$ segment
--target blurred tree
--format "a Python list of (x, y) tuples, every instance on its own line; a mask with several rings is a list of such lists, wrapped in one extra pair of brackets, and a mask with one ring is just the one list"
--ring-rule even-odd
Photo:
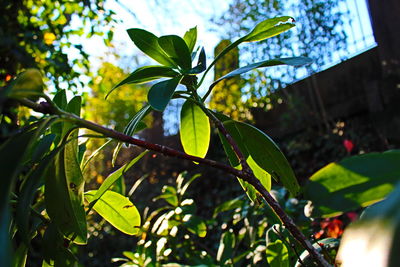
[[(239, 111), (239, 106), (241, 102), (240, 78), (236, 76), (235, 78), (223, 80), (218, 84), (214, 87), (209, 104), (210, 108), (218, 110), (224, 110), (225, 115), (228, 115), (234, 119), (239, 119), (240, 112)], [(214, 70), (214, 80), (216, 80), (239, 67), (239, 52), (237, 47), (229, 52), (226, 56), (216, 63)], [(214, 54), (217, 55), (226, 47), (232, 43), (228, 40), (222, 40), (216, 47), (214, 50)]]
[(80, 1), (58, 0), (2, 0), (0, 6), (0, 22), (1, 26), (0, 33), (0, 86), (4, 85), (24, 69), (34, 67), (42, 70), (58, 90), (62, 82), (68, 82), (68, 88), (83, 86), (83, 82), (78, 79), (80, 75), (89, 73), (89, 64), (88, 55), (80, 44), (73, 44), (72, 39), (81, 36), (89, 38), (95, 35), (104, 36), (105, 43), (109, 44), (113, 35), (112, 28), (115, 21), (113, 17), (113, 11), (104, 9), (105, 0), (90, 0)]
[[(99, 124), (110, 127), (122, 132), (124, 128), (129, 122), (134, 114), (138, 112), (147, 101), (147, 93), (148, 87), (144, 85), (125, 85), (116, 90), (106, 99), (105, 98), (110, 89), (124, 79), (128, 74), (119, 67), (111, 63), (103, 62), (94, 79), (90, 83), (91, 93), (85, 95), (84, 117)], [(97, 178), (98, 182), (101, 182), (104, 176), (109, 174), (111, 167), (111, 160), (115, 146), (115, 142), (103, 149), (96, 159), (92, 161), (87, 170), (88, 178)], [(88, 153), (91, 153), (106, 142), (102, 139), (91, 139), (87, 146)], [(152, 123), (152, 116), (146, 116), (145, 123), (150, 127)]]

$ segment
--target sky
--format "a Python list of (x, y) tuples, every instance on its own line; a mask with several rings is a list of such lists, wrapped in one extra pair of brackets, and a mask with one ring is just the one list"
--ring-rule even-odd
[[(113, 10), (116, 18), (122, 21), (114, 26), (114, 38), (112, 42), (119, 54), (131, 59), (133, 55), (139, 55), (143, 53), (136, 48), (125, 31), (130, 28), (142, 28), (153, 33), (158, 36), (170, 34), (176, 34), (182, 36), (190, 28), (197, 26), (198, 32), (198, 41), (197, 45), (204, 46), (207, 57), (207, 62), (211, 62), (213, 57), (213, 50), (220, 40), (220, 35), (214, 30), (216, 26), (209, 21), (213, 18), (219, 18), (228, 8), (232, 0), (205, 0), (201, 1), (191, 0), (108, 0), (104, 8)], [(354, 55), (369, 48), (375, 44), (372, 34), (372, 30), (370, 26), (367, 8), (365, 0), (347, 0), (344, 5), (340, 7), (344, 12), (349, 11), (350, 13), (348, 21), (344, 22), (344, 26), (348, 34), (349, 52)], [(146, 62), (146, 57), (142, 57), (140, 62), (124, 62), (121, 58), (109, 57), (106, 56), (109, 49), (104, 44), (101, 37), (95, 36), (90, 39), (80, 40), (83, 45), (91, 56), (91, 63), (95, 70), (102, 62), (100, 58), (120, 66), (130, 72), (144, 64), (155, 64), (150, 59)], [(334, 61), (323, 68), (324, 69), (338, 63), (344, 59), (351, 57), (351, 55), (341, 55), (338, 53), (334, 57)], [(212, 82), (212, 72), (205, 81), (204, 86)], [(206, 91), (205, 86), (200, 89), (200, 93)], [(363, 36), (371, 36), (372, 38), (363, 38)], [(89, 88), (84, 88), (83, 91), (89, 91)], [(175, 112), (171, 109), (169, 112)]]

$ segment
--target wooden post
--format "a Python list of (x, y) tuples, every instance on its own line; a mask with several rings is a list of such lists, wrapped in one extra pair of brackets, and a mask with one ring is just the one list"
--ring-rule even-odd
[(368, 0), (369, 11), (372, 23), (375, 39), (378, 44), (378, 48), (382, 66), (383, 76), (399, 74), (400, 70), (400, 17), (400, 0)]

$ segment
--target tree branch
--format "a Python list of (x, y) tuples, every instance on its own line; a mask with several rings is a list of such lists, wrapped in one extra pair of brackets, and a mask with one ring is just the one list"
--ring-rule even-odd
[(57, 115), (64, 119), (73, 123), (82, 128), (88, 129), (125, 143), (131, 144), (157, 152), (167, 156), (179, 158), (196, 162), (213, 167), (234, 175), (242, 179), (252, 185), (262, 196), (287, 228), (292, 235), (310, 254), (319, 266), (332, 267), (312, 245), (298, 228), (294, 222), (285, 212), (255, 176), (246, 162), (244, 157), (236, 143), (227, 131), (221, 122), (217, 118), (213, 117), (217, 127), (225, 135), (243, 165), (243, 170), (239, 170), (225, 164), (215, 161), (186, 154), (186, 153), (164, 146), (147, 142), (124, 134), (89, 121), (83, 119), (73, 114), (58, 109), (54, 109), (50, 103), (42, 102), (38, 104), (27, 99), (21, 99), (20, 103), (40, 113)]

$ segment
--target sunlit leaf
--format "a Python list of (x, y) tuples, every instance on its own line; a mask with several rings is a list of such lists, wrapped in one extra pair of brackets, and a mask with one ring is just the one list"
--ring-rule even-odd
[(175, 78), (160, 82), (153, 85), (148, 93), (148, 101), (152, 108), (159, 111), (163, 111), (166, 107), (168, 104), (174, 93), (176, 88), (180, 82), (181, 81), (181, 77), (177, 77), (179, 78)]
[(172, 69), (172, 68), (164, 66), (145, 66), (137, 69), (133, 72), (126, 78), (113, 87), (107, 94), (105, 98), (107, 99), (107, 98), (114, 90), (123, 85), (128, 84), (139, 84), (148, 82), (159, 79), (165, 77), (174, 77), (178, 75), (179, 74)]
[(289, 29), (295, 26), (293, 17), (287, 16), (281, 16), (283, 17), (278, 17), (270, 19), (265, 20), (256, 25), (256, 27), (248, 34), (243, 38), (245, 42), (251, 42), (264, 40), (277, 35), (288, 30)]
[(205, 74), (212, 68), (219, 59), (226, 55), (229, 51), (233, 49), (243, 42), (251, 42), (264, 40), (279, 34), (295, 26), (293, 22), (293, 18), (286, 16), (281, 16), (283, 17), (278, 17), (270, 19), (265, 20), (256, 25), (256, 27), (248, 34), (240, 38), (232, 43), (224, 49), (217, 55), (213, 61), (208, 67), (200, 83), (201, 83), (204, 78)]
[(399, 180), (400, 174), (400, 150), (393, 150), (382, 153), (372, 153), (350, 157), (336, 163), (331, 163), (321, 169), (311, 176), (310, 181), (304, 189), (306, 198), (312, 201), (314, 207), (311, 216), (321, 217), (330, 217), (339, 215), (344, 212), (367, 206), (381, 200), (394, 189), (395, 185)]
[(171, 205), (175, 207), (178, 206), (178, 198), (176, 189), (174, 187), (165, 185), (162, 189), (162, 194), (161, 194), (155, 198), (155, 200), (159, 199), (163, 199)]
[(189, 219), (185, 220), (185, 216), (183, 225), (188, 229), (188, 231), (202, 238), (206, 236), (207, 232), (207, 227), (204, 221), (200, 218), (196, 216), (192, 215), (187, 215)]
[(126, 172), (135, 164), (146, 154), (148, 153), (148, 150), (146, 150), (133, 159), (128, 163), (124, 165), (117, 170), (110, 174), (104, 181), (100, 187), (96, 192), (96, 196), (95, 194), (92, 199), (93, 203), (89, 204), (94, 205), (97, 200), (100, 199), (105, 192), (110, 189), (113, 184), (124, 175), (125, 171)]
[(188, 99), (183, 105), (181, 110), (180, 127), (180, 136), (181, 142), (185, 152), (190, 155), (201, 157), (205, 157), (207, 153), (209, 145), (210, 139), (210, 126), (209, 119), (207, 116), (198, 105)]
[(186, 43), (188, 48), (191, 54), (193, 52), (197, 39), (197, 27), (194, 27), (190, 29), (185, 33), (183, 38)]
[(172, 67), (176, 66), (172, 59), (169, 58), (159, 45), (158, 40), (159, 38), (153, 34), (145, 30), (136, 28), (132, 28), (127, 30), (129, 36), (136, 46), (144, 53), (158, 62), (166, 66)]
[(23, 243), (21, 243), (14, 253), (13, 262), (13, 267), (25, 267), (26, 265), (27, 256), (28, 252), (28, 247)]
[(273, 242), (268, 244), (267, 243), (266, 252), (267, 260), (269, 264), (269, 266), (274, 267), (289, 267), (289, 257), (288, 250), (285, 244), (280, 240), (277, 240)]
[(359, 220), (351, 224), (344, 232), (338, 253), (338, 260), (345, 266), (382, 266), (395, 267), (400, 265), (399, 245), (400, 231), (400, 185), (398, 182), (396, 187), (387, 198), (365, 209)]
[[(117, 229), (126, 234), (130, 235), (134, 235), (138, 233), (140, 228), (141, 220), (140, 215), (137, 209), (128, 198), (113, 191), (106, 191), (96, 203), (92, 208), (107, 221)], [(88, 202), (92, 202), (94, 200), (94, 196), (97, 194), (96, 190), (85, 193), (85, 197)]]
[(160, 46), (171, 59), (178, 65), (182, 68), (186, 70), (190, 69), (191, 67), (191, 53), (185, 41), (180, 37), (176, 35), (166, 35), (168, 36), (163, 36), (158, 39), (158, 42)]

